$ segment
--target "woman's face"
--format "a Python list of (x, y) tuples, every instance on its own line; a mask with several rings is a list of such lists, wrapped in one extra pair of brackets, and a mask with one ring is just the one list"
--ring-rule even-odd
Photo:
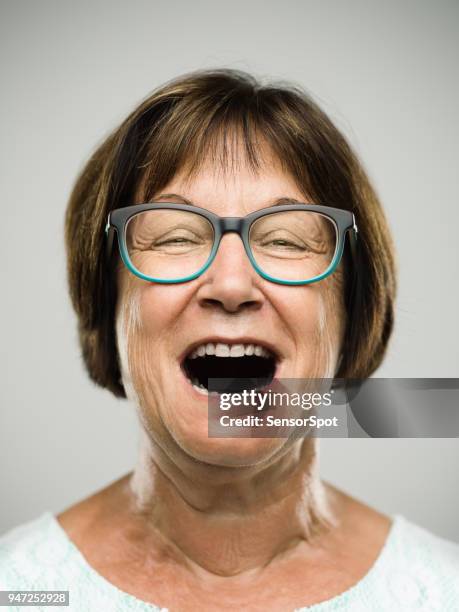
[[(276, 356), (276, 378), (306, 378), (332, 377), (336, 368), (343, 331), (343, 315), (341, 269), (321, 282), (303, 286), (288, 286), (271, 283), (259, 276), (248, 259), (238, 234), (230, 233), (223, 236), (215, 260), (202, 276), (181, 284), (154, 284), (136, 277), (121, 265), (119, 269), (119, 296), (117, 308), (117, 337), (123, 381), (128, 396), (138, 407), (142, 423), (149, 437), (169, 454), (182, 453), (210, 464), (226, 466), (257, 464), (280, 452), (287, 441), (280, 438), (208, 438), (208, 396), (196, 389), (185, 374), (183, 361), (193, 348), (210, 343), (233, 346), (253, 344), (269, 348)], [(285, 199), (308, 200), (292, 179), (271, 156), (266, 156), (264, 164), (256, 174), (242, 162), (235, 172), (222, 173), (210, 164), (204, 165), (197, 175), (187, 181), (180, 172), (154, 197), (155, 201), (191, 202), (221, 216), (243, 216)]]

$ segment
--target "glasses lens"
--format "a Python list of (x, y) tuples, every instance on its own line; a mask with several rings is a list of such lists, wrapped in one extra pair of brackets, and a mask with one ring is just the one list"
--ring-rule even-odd
[(303, 281), (310, 280), (326, 272), (333, 260), (337, 244), (337, 230), (333, 220), (319, 213), (307, 211), (296, 210), (269, 214), (256, 220), (251, 226), (249, 236), (250, 244), (253, 256), (259, 268), (266, 274), (278, 280), (291, 281)]
[(130, 260), (136, 270), (149, 277), (160, 280), (173, 280), (184, 279), (198, 272), (206, 263), (210, 255), (214, 239), (214, 232), (211, 223), (201, 215), (192, 212), (166, 209), (157, 209), (138, 213), (128, 221), (126, 228), (126, 246)]

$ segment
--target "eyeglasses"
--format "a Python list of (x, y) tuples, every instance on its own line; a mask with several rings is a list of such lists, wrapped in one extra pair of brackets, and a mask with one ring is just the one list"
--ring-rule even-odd
[(269, 207), (254, 212), (244, 217), (221, 217), (203, 208), (169, 202), (154, 202), (115, 209), (109, 213), (105, 230), (107, 238), (107, 257), (111, 256), (114, 234), (116, 230), (121, 258), (127, 268), (139, 278), (156, 283), (180, 283), (193, 280), (205, 272), (215, 259), (222, 236), (226, 233), (233, 232), (239, 234), (251, 264), (260, 276), (267, 280), (284, 285), (304, 285), (319, 281), (332, 274), (339, 264), (344, 250), (345, 236), (349, 232), (351, 251), (355, 257), (357, 229), (353, 212), (316, 204), (288, 204)]

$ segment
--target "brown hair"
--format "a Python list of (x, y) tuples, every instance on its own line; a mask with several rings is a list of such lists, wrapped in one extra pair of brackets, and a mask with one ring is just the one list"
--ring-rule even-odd
[(359, 229), (357, 266), (349, 265), (347, 248), (344, 257), (346, 318), (347, 323), (342, 349), (343, 357), (336, 377), (367, 378), (380, 365), (392, 330), (396, 287), (393, 246), (382, 208), (361, 164), (345, 139), (324, 112), (298, 87), (282, 84), (262, 85), (248, 73), (232, 70), (209, 70), (195, 72), (173, 80), (151, 94), (103, 141), (83, 168), (73, 188), (65, 215), (65, 235), (69, 289), (72, 303), (78, 318), (78, 332), (84, 363), (91, 379), (118, 397), (127, 397), (120, 379), (114, 320), (117, 294), (114, 260), (106, 263), (104, 229), (108, 213), (113, 209), (135, 203), (133, 198), (142, 184), (144, 201), (167, 184), (176, 173), (186, 167), (193, 174), (209, 156), (226, 166), (232, 161), (229, 155), (236, 134), (243, 145), (247, 160), (255, 170), (259, 166), (258, 137), (268, 143), (284, 167), (314, 202), (353, 211)]

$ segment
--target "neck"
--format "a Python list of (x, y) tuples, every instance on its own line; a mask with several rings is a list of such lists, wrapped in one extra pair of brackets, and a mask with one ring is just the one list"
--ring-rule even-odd
[(297, 546), (311, 540), (313, 536), (328, 528), (334, 520), (326, 490), (318, 475), (317, 454), (317, 438), (299, 440), (274, 462), (263, 467), (237, 468), (224, 468), (190, 461), (187, 469), (180, 468), (144, 436), (138, 463), (130, 481), (130, 488), (134, 503), (134, 511), (142, 516), (150, 528), (160, 536), (158, 540), (169, 553), (172, 549), (176, 559), (197, 571), (204, 571), (221, 576), (235, 576), (244, 572), (260, 570), (274, 561), (292, 553)]

